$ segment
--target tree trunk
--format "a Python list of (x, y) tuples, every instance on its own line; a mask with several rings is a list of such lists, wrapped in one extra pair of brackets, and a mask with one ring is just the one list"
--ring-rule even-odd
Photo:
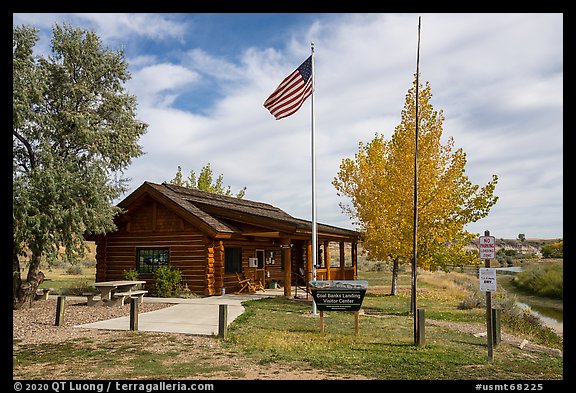
[(40, 270), (41, 253), (35, 251), (32, 256), (26, 282), (21, 281), (20, 265), (17, 254), (13, 252), (13, 309), (15, 310), (20, 309), (26, 305), (31, 308), (32, 303), (35, 298), (37, 289), (46, 276)]
[(395, 296), (397, 295), (398, 289), (398, 270), (399, 264), (398, 259), (397, 257), (393, 259), (393, 263), (392, 280), (391, 291), (390, 295)]
[(22, 283), (20, 269), (20, 265), (17, 252), (14, 251), (13, 254), (13, 309), (19, 309), (22, 305), (17, 306), (17, 301), (19, 297), (18, 294), (20, 290)]

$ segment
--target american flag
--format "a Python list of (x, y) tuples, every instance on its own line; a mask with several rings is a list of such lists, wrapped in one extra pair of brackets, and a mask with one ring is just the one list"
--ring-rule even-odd
[(271, 95), (267, 99), (264, 103), (264, 107), (269, 110), (272, 115), (278, 120), (291, 115), (297, 111), (302, 105), (306, 98), (312, 94), (312, 55), (307, 59), (293, 72), (285, 78)]

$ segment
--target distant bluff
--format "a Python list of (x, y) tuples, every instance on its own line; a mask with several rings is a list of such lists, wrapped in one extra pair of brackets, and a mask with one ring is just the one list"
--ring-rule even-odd
[[(526, 255), (531, 254), (539, 257), (543, 257), (540, 250), (542, 246), (551, 243), (553, 243), (564, 240), (561, 238), (550, 239), (532, 238), (527, 238), (523, 240), (517, 239), (510, 239), (496, 238), (495, 247), (497, 253), (499, 249), (510, 250), (514, 250), (518, 254), (522, 254)], [(467, 248), (472, 249), (478, 249), (478, 240), (473, 240)]]

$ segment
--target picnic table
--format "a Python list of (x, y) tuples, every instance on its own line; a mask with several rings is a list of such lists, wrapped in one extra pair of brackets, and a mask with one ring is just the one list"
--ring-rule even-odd
[[(111, 305), (119, 304), (119, 305), (123, 306), (126, 299), (133, 297), (139, 297), (141, 302), (143, 300), (143, 296), (149, 291), (139, 289), (141, 284), (145, 284), (147, 281), (129, 280), (119, 280), (115, 281), (109, 281), (97, 282), (93, 285), (100, 293), (101, 301)], [(91, 303), (90, 298), (87, 303)]]

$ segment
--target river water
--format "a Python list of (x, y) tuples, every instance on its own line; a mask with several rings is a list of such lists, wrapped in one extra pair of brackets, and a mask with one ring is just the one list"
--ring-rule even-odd
[(555, 331), (560, 335), (563, 335), (563, 312), (553, 309), (545, 307), (539, 307), (520, 302), (516, 303), (523, 309), (529, 308), (534, 315), (538, 316), (543, 323), (551, 328)]
[[(534, 315), (538, 316), (543, 323), (551, 328), (559, 334), (563, 336), (563, 312), (552, 308), (539, 306), (527, 303), (517, 302), (518, 306), (525, 309), (529, 308)], [(497, 271), (501, 271), (517, 273), (522, 271), (522, 267), (518, 266), (513, 266), (515, 267), (496, 268)]]

